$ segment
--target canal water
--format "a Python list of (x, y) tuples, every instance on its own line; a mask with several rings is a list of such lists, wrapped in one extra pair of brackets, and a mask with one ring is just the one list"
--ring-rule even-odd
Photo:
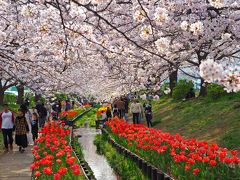
[(93, 143), (95, 135), (99, 134), (102, 132), (99, 130), (97, 130), (93, 128), (81, 128), (73, 130), (75, 131), (74, 132), (75, 136), (80, 135), (83, 136), (79, 138), (79, 143), (81, 144), (83, 153), (84, 154), (84, 158), (87, 162), (92, 170), (97, 180), (116, 180), (118, 179), (116, 175), (113, 170), (108, 163), (105, 157), (102, 155), (97, 154), (96, 150), (96, 146)]

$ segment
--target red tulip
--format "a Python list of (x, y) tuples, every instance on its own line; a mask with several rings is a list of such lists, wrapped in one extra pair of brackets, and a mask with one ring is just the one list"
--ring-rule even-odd
[(203, 162), (207, 163), (208, 161), (209, 163), (210, 158), (209, 160), (209, 156), (208, 158), (207, 156), (203, 158)]
[(59, 180), (61, 177), (61, 175), (57, 173), (55, 174), (54, 175), (54, 180)]
[(217, 162), (214, 160), (210, 160), (209, 164), (212, 166), (216, 166)]
[(73, 174), (77, 175), (81, 173), (80, 170), (81, 169), (74, 169), (73, 172)]
[(66, 173), (68, 170), (66, 167), (60, 167), (58, 171), (58, 174), (62, 175)]
[(59, 165), (62, 161), (60, 159), (57, 159), (56, 161)]
[(37, 171), (33, 174), (37, 177), (39, 177), (41, 175), (40, 171)]
[(185, 165), (185, 169), (186, 171), (190, 170), (190, 166), (189, 165)]
[(51, 168), (49, 167), (45, 167), (44, 169), (43, 167), (43, 172), (48, 175), (52, 174), (53, 173)]
[(199, 168), (195, 168), (194, 170), (193, 168), (193, 174), (196, 175), (200, 172)]

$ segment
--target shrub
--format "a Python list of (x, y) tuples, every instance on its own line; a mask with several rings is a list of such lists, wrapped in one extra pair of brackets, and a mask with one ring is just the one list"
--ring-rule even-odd
[(185, 98), (186, 95), (190, 89), (191, 88), (195, 87), (194, 86), (192, 81), (183, 80), (179, 80), (177, 83), (176, 87), (174, 87), (172, 96), (173, 96), (174, 99), (180, 100), (184, 98)]
[(16, 104), (17, 98), (17, 96), (13, 94), (5, 94), (4, 97), (4, 102), (10, 104)]
[(227, 94), (227, 93), (222, 86), (215, 84), (209, 84), (207, 88), (207, 96), (213, 99), (216, 99), (223, 96)]

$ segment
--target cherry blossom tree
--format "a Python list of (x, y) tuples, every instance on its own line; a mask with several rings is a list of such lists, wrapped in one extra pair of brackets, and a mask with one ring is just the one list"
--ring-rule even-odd
[[(164, 0), (160, 1), (150, 0), (64, 0), (36, 0), (30, 1), (26, 0), (18, 1), (0, 0), (0, 56), (1, 60), (0, 71), (6, 71), (7, 75), (2, 78), (12, 77), (19, 83), (23, 84), (40, 93), (50, 93), (54, 91), (72, 92), (85, 95), (89, 94), (100, 95), (105, 98), (115, 94), (120, 95), (132, 91), (147, 88), (159, 89), (162, 81), (166, 80), (170, 74), (170, 80), (176, 81), (176, 72), (180, 71), (192, 77), (202, 79), (202, 86), (204, 82), (206, 68), (201, 66), (201, 77), (199, 73), (199, 67), (201, 63), (208, 59), (225, 64), (238, 56), (239, 51), (240, 7), (234, 0), (190, 0), (186, 1), (178, 0)], [(196, 69), (196, 73), (192, 74), (184, 70), (186, 66)], [(205, 94), (203, 85), (200, 94)]]

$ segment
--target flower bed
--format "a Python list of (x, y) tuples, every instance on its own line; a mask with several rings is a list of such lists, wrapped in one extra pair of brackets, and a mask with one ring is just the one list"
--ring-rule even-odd
[[(75, 117), (79, 112), (78, 112), (74, 110), (68, 110), (70, 111), (65, 111), (60, 113), (60, 119), (65, 119), (63, 118), (71, 119)], [(82, 110), (81, 111), (82, 113)]]
[(127, 148), (166, 173), (178, 179), (237, 179), (240, 175), (240, 170), (239, 166), (240, 162), (239, 158), (237, 157), (238, 153), (235, 149), (231, 151), (225, 148), (220, 147), (216, 144), (209, 144), (206, 142), (201, 142), (194, 139), (185, 139), (178, 134), (172, 135), (152, 128), (148, 128), (143, 125), (135, 125), (126, 123), (126, 121), (117, 119), (112, 120), (107, 122), (108, 130), (110, 134), (118, 143)]
[(71, 148), (68, 144), (69, 142), (70, 130), (64, 128), (64, 125), (59, 122), (48, 122), (41, 131), (41, 135), (36, 141), (37, 145), (33, 146), (32, 152), (34, 156), (34, 161), (31, 165), (31, 169), (33, 170), (34, 178), (37, 179), (52, 179), (56, 180), (61, 179), (74, 179), (72, 180), (84, 179), (84, 177), (81, 173), (80, 167), (75, 156)]
[(111, 108), (111, 107), (109, 104), (108, 106), (99, 108), (96, 113), (97, 117), (97, 119), (102, 119), (103, 112), (104, 113), (106, 113), (108, 108), (112, 109)]

